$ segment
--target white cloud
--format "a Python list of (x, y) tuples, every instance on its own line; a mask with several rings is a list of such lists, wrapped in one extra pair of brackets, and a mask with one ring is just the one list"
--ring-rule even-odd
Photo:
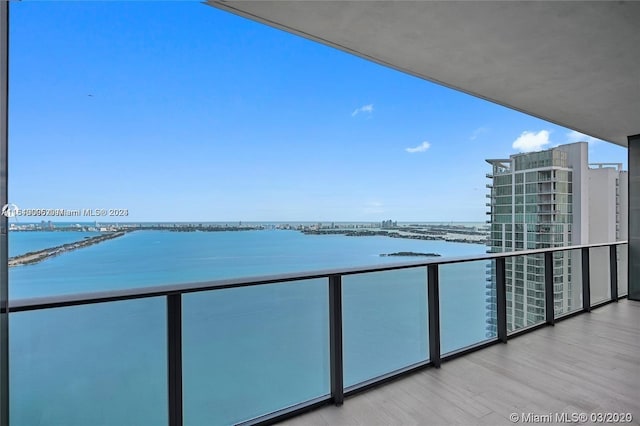
[(430, 143), (426, 141), (424, 141), (419, 145), (415, 147), (410, 147), (405, 149), (406, 152), (411, 153), (425, 152), (426, 151), (431, 147)]
[(366, 104), (368, 105), (363, 105), (363, 106), (354, 110), (351, 115), (352, 115), (352, 117), (357, 115), (360, 113), (366, 113), (370, 114), (372, 113), (374, 108), (373, 104)]
[(549, 131), (545, 130), (542, 130), (536, 133), (536, 132), (525, 131), (513, 142), (512, 147), (517, 150), (521, 152), (528, 152), (540, 150), (546, 145), (550, 144), (549, 135)]
[(566, 135), (567, 137), (567, 143), (578, 142), (587, 142), (590, 144), (595, 144), (603, 141), (599, 139), (592, 137), (576, 131), (571, 131)]

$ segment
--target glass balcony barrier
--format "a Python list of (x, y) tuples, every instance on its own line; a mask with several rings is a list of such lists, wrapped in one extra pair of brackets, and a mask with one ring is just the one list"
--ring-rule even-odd
[(544, 322), (546, 309), (545, 302), (545, 293), (544, 276), (539, 275), (540, 267), (544, 260), (544, 255), (538, 254), (515, 256), (505, 259), (507, 273), (505, 278), (506, 282), (506, 300), (507, 332), (512, 333)]
[(554, 300), (554, 318), (558, 319), (578, 311), (583, 310), (583, 284), (582, 261), (582, 249), (575, 249), (553, 253), (553, 278)]
[(151, 297), (142, 299), (11, 313), (10, 318), (10, 425), (35, 425), (96, 426), (131, 425), (150, 426), (168, 424), (167, 407), (166, 310), (164, 297)]
[(593, 303), (614, 301), (626, 291), (626, 242), (607, 244), (490, 254), (454, 259), (432, 259), (422, 262), (157, 287), (36, 299), (13, 300), (10, 304), (10, 415), (12, 425), (134, 425), (256, 424), (273, 421), (320, 404), (343, 404), (344, 396), (423, 367), (438, 366), (445, 360), (505, 340), (510, 336), (591, 308)]
[(344, 387), (350, 387), (414, 364), (427, 361), (429, 357), (427, 291), (427, 267), (416, 268), (351, 275), (345, 276), (342, 282), (343, 302), (344, 376)]
[(628, 244), (616, 245), (616, 250), (618, 289), (618, 296), (624, 296), (628, 295)]
[(315, 279), (257, 286), (185, 294), (182, 303), (182, 345), (184, 425), (235, 424), (290, 406), (329, 394), (329, 340), (327, 279)]
[(605, 301), (611, 298), (610, 275), (611, 271), (610, 264), (610, 251), (609, 247), (594, 247), (589, 249), (589, 268), (590, 290), (590, 305), (592, 306)]
[(496, 338), (497, 333), (493, 323), (496, 317), (496, 304), (492, 288), (487, 286), (486, 271), (494, 262), (493, 260), (483, 260), (470, 262), (447, 264), (439, 267), (440, 306), (441, 349), (443, 356), (474, 345)]

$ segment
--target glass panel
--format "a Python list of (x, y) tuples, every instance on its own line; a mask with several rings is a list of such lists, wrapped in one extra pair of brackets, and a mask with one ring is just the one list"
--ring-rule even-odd
[(329, 351), (328, 284), (326, 279), (319, 279), (189, 294), (183, 295), (183, 371), (184, 425), (233, 424), (297, 404), (329, 393)]
[(506, 292), (507, 314), (507, 331), (511, 332), (545, 321), (545, 299), (544, 276), (544, 255), (524, 255), (506, 259)]
[(10, 316), (10, 404), (12, 425), (63, 425), (67, 426), (158, 425), (167, 424), (166, 298), (153, 298), (15, 313)]
[(494, 261), (474, 261), (440, 266), (439, 274), (440, 292), (441, 352), (444, 354), (484, 341), (497, 335), (495, 325), (496, 312), (495, 291), (491, 282), (486, 280), (487, 276), (494, 271)]
[(345, 387), (353, 385), (407, 366), (428, 359), (427, 292), (427, 267), (343, 276), (343, 337), (344, 359), (344, 381)]
[(590, 301), (591, 305), (607, 300), (610, 300), (611, 296), (610, 285), (610, 252), (609, 247), (594, 247), (589, 249), (590, 292)]
[(628, 295), (628, 266), (627, 262), (628, 256), (628, 244), (622, 244), (617, 246), (617, 252), (618, 282), (618, 292), (619, 296)]
[(555, 316), (556, 318), (582, 309), (582, 262), (581, 249), (575, 249), (554, 253), (554, 290)]

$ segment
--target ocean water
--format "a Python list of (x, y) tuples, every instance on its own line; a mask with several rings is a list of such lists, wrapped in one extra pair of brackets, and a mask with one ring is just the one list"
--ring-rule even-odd
[[(348, 237), (340, 235), (305, 235), (297, 231), (265, 230), (266, 231), (202, 232), (138, 231), (121, 237), (45, 260), (37, 264), (11, 268), (9, 274), (10, 298), (15, 299), (77, 293), (213, 280), (217, 279), (373, 265), (422, 260), (420, 258), (379, 257), (384, 254), (402, 251), (435, 252), (445, 256), (458, 256), (484, 253), (486, 249), (484, 245), (388, 238), (383, 236), (363, 237)], [(30, 235), (18, 232), (10, 235), (10, 246), (21, 246), (19, 240)]]
[[(159, 425), (167, 422), (166, 347), (166, 301), (163, 297), (12, 314), (10, 318), (11, 358), (11, 425)], [(327, 281), (321, 279), (183, 295), (183, 384), (185, 425), (228, 425), (329, 393), (328, 296)], [(294, 231), (183, 232), (139, 231), (32, 265), (10, 268), (10, 298), (15, 299), (218, 279), (402, 262), (417, 258), (380, 257), (381, 253), (404, 251), (437, 252), (446, 257), (484, 253), (484, 245), (371, 237), (349, 237), (337, 235), (307, 235)], [(407, 269), (343, 277), (343, 332), (346, 387), (428, 358), (426, 268)], [(445, 353), (486, 339), (485, 261), (441, 267), (440, 286), (442, 349)], [(10, 234), (10, 244), (17, 248), (20, 235)]]

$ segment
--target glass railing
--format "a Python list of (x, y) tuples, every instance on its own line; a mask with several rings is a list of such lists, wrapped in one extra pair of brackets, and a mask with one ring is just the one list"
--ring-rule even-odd
[(345, 396), (426, 366), (440, 367), (441, 361), (496, 343), (545, 323), (550, 324), (572, 313), (591, 310), (593, 299), (602, 303), (617, 300), (617, 295), (626, 293), (626, 242), (504, 253), (357, 268), (167, 286), (13, 301), (10, 305), (10, 404), (12, 425), (145, 425), (254, 424), (274, 421), (321, 404), (342, 404)]
[(330, 394), (329, 381), (329, 342), (327, 280), (315, 279), (241, 288), (185, 294), (182, 303), (182, 345), (184, 426), (235, 424), (276, 410)]
[(167, 423), (167, 365), (166, 309), (164, 296), (141, 299), (12, 313), (10, 317), (10, 424), (19, 426), (58, 425), (93, 425), (97, 426), (130, 425), (153, 426)]
[(575, 249), (562, 252), (554, 253), (554, 262), (560, 261), (558, 265), (554, 268), (554, 292), (555, 318), (560, 318), (567, 315), (584, 309), (583, 298), (582, 249)]
[(506, 295), (507, 329), (509, 334), (544, 322), (546, 309), (545, 300), (545, 277), (540, 272), (545, 270), (539, 266), (544, 264), (544, 254), (532, 254), (528, 255), (514, 256), (505, 260), (507, 269), (506, 279)]
[(487, 269), (495, 261), (489, 260), (467, 262), (442, 265), (439, 269), (441, 352), (445, 355), (490, 339), (495, 339), (496, 334), (492, 329), (487, 327), (496, 315), (496, 303), (491, 298), (491, 288), (487, 288), (486, 273)]
[(343, 299), (344, 383), (346, 388), (419, 362), (427, 361), (429, 356), (427, 314), (427, 271), (424, 267), (344, 276), (342, 283)]
[(590, 286), (590, 304), (592, 305), (600, 303), (611, 298), (611, 290), (609, 278), (611, 270), (610, 267), (610, 251), (609, 247), (594, 247), (589, 250), (589, 264)]
[(622, 245), (616, 245), (617, 273), (618, 295), (623, 296), (628, 294), (628, 244)]

